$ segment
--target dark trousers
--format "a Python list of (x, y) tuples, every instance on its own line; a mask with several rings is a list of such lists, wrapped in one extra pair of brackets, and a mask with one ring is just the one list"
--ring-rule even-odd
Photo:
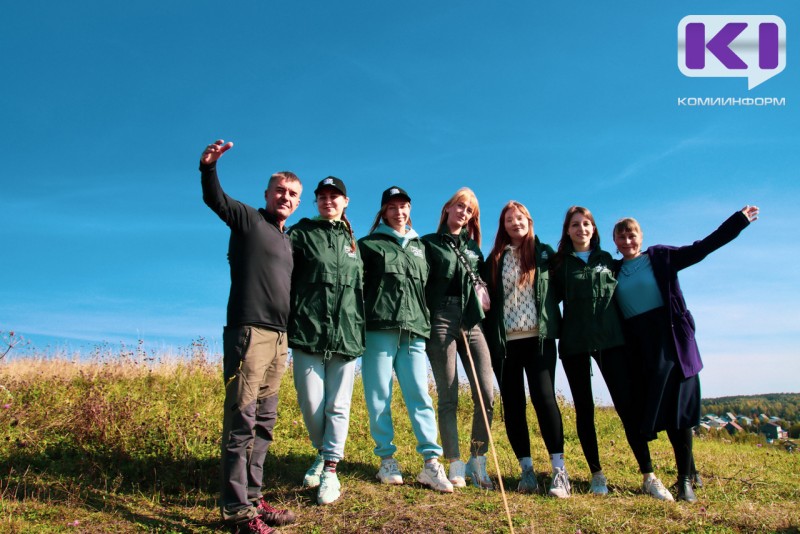
[(562, 363), (570, 386), (576, 413), (576, 421), (577, 431), (586, 460), (592, 473), (600, 471), (601, 467), (594, 418), (594, 399), (591, 384), (591, 363), (589, 359), (594, 358), (601, 371), (616, 410), (622, 421), (628, 443), (639, 465), (640, 472), (645, 473), (653, 472), (649, 448), (645, 436), (639, 432), (639, 411), (636, 405), (637, 400), (634, 394), (629, 365), (624, 347), (616, 347), (600, 351), (562, 356)]
[(233, 524), (252, 519), (257, 514), (255, 504), (261, 497), (264, 461), (269, 447), (273, 440), (273, 430), (277, 417), (278, 391), (281, 379), (285, 371), (288, 352), (286, 333), (250, 326), (224, 329), (223, 336), (225, 395), (221, 452), (222, 481), (220, 503), (223, 520)]

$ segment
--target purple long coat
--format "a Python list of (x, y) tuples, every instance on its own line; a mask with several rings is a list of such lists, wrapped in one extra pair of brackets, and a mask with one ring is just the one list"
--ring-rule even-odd
[(664, 308), (668, 316), (672, 331), (674, 346), (684, 378), (688, 378), (699, 373), (703, 366), (695, 336), (695, 323), (691, 313), (687, 308), (677, 275), (680, 270), (700, 262), (709, 254), (735, 239), (750, 222), (740, 210), (727, 219), (720, 227), (705, 238), (683, 247), (656, 245), (650, 247), (646, 250), (651, 262), (655, 278), (665, 304)]

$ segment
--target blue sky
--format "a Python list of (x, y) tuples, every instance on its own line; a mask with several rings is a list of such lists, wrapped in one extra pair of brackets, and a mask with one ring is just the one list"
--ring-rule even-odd
[[(6, 51), (0, 117), (4, 135), (0, 230), (4, 253), (0, 268), (0, 330), (17, 330), (38, 345), (89, 352), (96, 344), (143, 341), (149, 351), (184, 346), (201, 335), (218, 349), (228, 292), (227, 227), (202, 203), (197, 162), (204, 145), (218, 138), (235, 141), (218, 166), (223, 187), (235, 198), (260, 207), (267, 178), (275, 170), (295, 171), (307, 186), (294, 220), (314, 214), (313, 185), (331, 173), (345, 180), (352, 200), (348, 212), (359, 237), (369, 228), (383, 189), (396, 183), (410, 191), (414, 226), (421, 233), (433, 232), (442, 205), (459, 186), (470, 186), (480, 199), (486, 252), (494, 239), (500, 207), (511, 198), (530, 208), (539, 238), (556, 246), (565, 209), (577, 203), (595, 212), (605, 249), (614, 251), (609, 232), (616, 218), (636, 216), (643, 225), (646, 243), (685, 244), (704, 236), (735, 210), (749, 203), (760, 205), (763, 216), (736, 241), (681, 276), (705, 361), (704, 396), (799, 390), (798, 240), (789, 230), (799, 194), (800, 54), (793, 35), (800, 26), (800, 5), (795, 1), (671, 2), (373, 2), (142, 2), (4, 3), (0, 42)], [(744, 78), (688, 78), (677, 67), (677, 26), (689, 14), (767, 14), (781, 16), (787, 27), (786, 70), (750, 91)], [(680, 97), (785, 97), (786, 106), (696, 107), (676, 105)]]

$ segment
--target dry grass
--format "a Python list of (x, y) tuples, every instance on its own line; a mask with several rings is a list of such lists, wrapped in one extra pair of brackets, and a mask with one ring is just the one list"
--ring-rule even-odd
[[(30, 357), (0, 364), (0, 429), (0, 532), (212, 532), (220, 528), (216, 506), (218, 449), (222, 397), (221, 374), (217, 364), (207, 361), (205, 346), (198, 346), (177, 358), (155, 357), (134, 349), (124, 354), (99, 354), (87, 362), (74, 358)], [(565, 403), (566, 456), (575, 494), (568, 501), (515, 493), (519, 467), (508, 444), (498, 410), (493, 429), (515, 532), (800, 532), (799, 456), (761, 443), (729, 443), (709, 437), (696, 440), (695, 454), (706, 483), (697, 505), (662, 503), (637, 493), (640, 479), (614, 410), (599, 409), (597, 416), (601, 455), (612, 491), (605, 499), (588, 495), (589, 474), (574, 430), (574, 411)], [(265, 467), (268, 500), (296, 510), (299, 521), (282, 532), (509, 532), (500, 494), (469, 487), (447, 496), (433, 492), (413, 482), (421, 464), (400, 394), (394, 403), (399, 460), (407, 483), (397, 487), (380, 486), (374, 477), (379, 462), (372, 452), (361, 385), (357, 382), (345, 459), (338, 467), (344, 490), (341, 500), (328, 508), (315, 505), (315, 493), (298, 485), (313, 456), (297, 405), (290, 375), (284, 379), (276, 438)], [(676, 476), (671, 449), (665, 436), (651, 444), (657, 473), (669, 484)], [(531, 408), (528, 416), (533, 430), (534, 464), (544, 485), (549, 462)], [(462, 451), (468, 451), (469, 399), (465, 391), (461, 411)]]

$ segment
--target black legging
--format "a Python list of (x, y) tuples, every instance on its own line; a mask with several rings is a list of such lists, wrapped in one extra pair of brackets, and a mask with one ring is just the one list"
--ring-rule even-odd
[(623, 346), (595, 352), (562, 356), (562, 362), (570, 387), (575, 408), (577, 432), (587, 462), (592, 473), (600, 471), (601, 467), (594, 418), (594, 401), (591, 383), (591, 368), (590, 357), (594, 357), (601, 371), (616, 410), (622, 421), (628, 442), (637, 461), (641, 473), (653, 472), (652, 464), (647, 440), (639, 431), (638, 412), (626, 355)]
[(693, 431), (690, 427), (683, 429), (668, 429), (667, 434), (674, 451), (679, 478), (686, 477), (690, 477), (696, 473), (696, 468), (694, 464), (693, 451)]
[(543, 354), (539, 355), (539, 337), (533, 337), (508, 342), (506, 348), (506, 359), (495, 366), (495, 372), (499, 382), (504, 414), (505, 426), (509, 441), (517, 458), (531, 457), (529, 432), (526, 414), (525, 377), (527, 377), (528, 387), (532, 403), (538, 419), (541, 433), (549, 454), (564, 453), (564, 437), (562, 421), (554, 390), (555, 369), (557, 357), (556, 348), (554, 340), (543, 340)]

